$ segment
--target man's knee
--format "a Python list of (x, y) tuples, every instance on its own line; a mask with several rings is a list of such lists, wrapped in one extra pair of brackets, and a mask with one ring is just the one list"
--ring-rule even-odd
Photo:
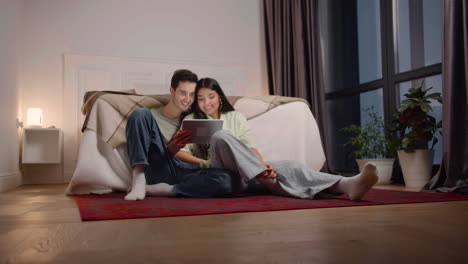
[(132, 113), (128, 118), (125, 130), (126, 130), (126, 135), (127, 139), (130, 137), (134, 137), (142, 127), (149, 127), (146, 125), (150, 125), (152, 116), (151, 111), (147, 108), (140, 108), (136, 110), (132, 112)]
[(136, 110), (132, 112), (128, 119), (128, 122), (134, 122), (142, 120), (147, 118), (150, 116), (152, 116), (151, 112), (148, 108), (144, 107), (142, 108), (136, 109)]

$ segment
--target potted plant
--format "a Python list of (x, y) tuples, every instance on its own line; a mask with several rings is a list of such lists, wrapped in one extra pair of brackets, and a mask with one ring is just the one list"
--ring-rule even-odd
[(362, 110), (368, 114), (369, 118), (366, 123), (360, 126), (353, 124), (349, 126), (342, 128), (342, 131), (347, 132), (351, 134), (344, 146), (354, 146), (355, 150), (350, 154), (355, 157), (360, 171), (367, 162), (371, 162), (377, 167), (377, 171), (379, 178), (377, 184), (390, 184), (394, 159), (385, 157), (393, 157), (394, 151), (386, 138), (386, 134), (389, 130), (386, 129), (383, 118), (379, 116), (373, 107)]
[(428, 113), (432, 110), (431, 101), (437, 101), (442, 103), (442, 98), (440, 93), (427, 93), (433, 88), (424, 89), (424, 82), (418, 87), (409, 89), (408, 93), (404, 94), (406, 99), (402, 101), (398, 109), (393, 123), (396, 134), (392, 144), (398, 149), (398, 158), (402, 169), (405, 185), (409, 187), (423, 187), (429, 180), (431, 176), (434, 152), (433, 149), (438, 140), (436, 134), (442, 126), (442, 121), (437, 122), (435, 118)]

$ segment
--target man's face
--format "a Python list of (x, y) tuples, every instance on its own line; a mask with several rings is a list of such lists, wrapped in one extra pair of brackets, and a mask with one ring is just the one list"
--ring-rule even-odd
[(196, 83), (194, 82), (190, 82), (186, 81), (184, 82), (179, 82), (177, 89), (175, 89), (171, 87), (170, 89), (171, 95), (171, 99), (174, 105), (182, 111), (182, 112), (188, 110), (194, 100), (195, 91)]

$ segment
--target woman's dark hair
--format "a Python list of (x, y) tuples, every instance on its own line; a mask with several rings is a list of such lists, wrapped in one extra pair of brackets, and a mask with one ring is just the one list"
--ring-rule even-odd
[[(219, 84), (215, 79), (209, 78), (203, 78), (198, 81), (196, 86), (195, 95), (195, 99), (192, 105), (192, 109), (194, 114), (194, 119), (207, 119), (207, 115), (199, 108), (198, 103), (197, 96), (200, 89), (205, 88), (211, 89), (217, 93), (221, 100), (219, 108), (219, 113), (224, 113), (232, 111), (235, 111), (234, 107), (230, 103), (224, 93)], [(197, 157), (204, 159), (208, 159), (208, 153), (210, 146), (209, 144), (196, 144), (195, 152)]]
[(229, 112), (235, 110), (228, 100), (224, 93), (219, 84), (215, 79), (209, 78), (201, 78), (197, 83), (195, 93), (195, 99), (192, 105), (193, 110), (195, 119), (207, 119), (206, 114), (199, 108), (198, 103), (197, 96), (200, 89), (205, 88), (211, 89), (217, 93), (221, 100), (219, 108), (220, 113), (224, 113)]

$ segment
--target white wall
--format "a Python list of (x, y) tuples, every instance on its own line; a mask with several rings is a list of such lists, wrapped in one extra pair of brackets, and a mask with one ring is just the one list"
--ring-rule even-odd
[(19, 132), (16, 126), (16, 119), (18, 116), (19, 105), (17, 77), (18, 53), (18, 41), (20, 24), (19, 15), (21, 8), (21, 1), (11, 0), (0, 0), (0, 99), (0, 122), (1, 126), (0, 141), (0, 192), (10, 189), (17, 186), (21, 183), (21, 174), (19, 168), (19, 143), (18, 136)]
[[(62, 127), (63, 119), (68, 117), (62, 115), (63, 83), (63, 53), (124, 57), (148, 58), (157, 61), (174, 61), (239, 66), (246, 70), (248, 85), (239, 92), (243, 95), (263, 95), (268, 93), (263, 38), (263, 27), (260, 0), (94, 0), (25, 0), (22, 17), (19, 81), (22, 102), (21, 111), (25, 114), (27, 107), (41, 107), (44, 111), (44, 125)], [(55, 182), (58, 176), (49, 175)]]

